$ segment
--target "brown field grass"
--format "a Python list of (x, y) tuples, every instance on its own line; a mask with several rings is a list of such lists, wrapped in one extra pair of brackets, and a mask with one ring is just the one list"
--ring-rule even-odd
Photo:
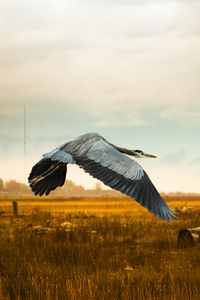
[[(76, 198), (59, 199), (45, 198), (24, 198), (0, 199), (0, 211), (6, 212), (0, 215), (0, 299), (45, 299), (49, 300), (76, 299), (113, 299), (173, 299), (177, 300), (200, 299), (200, 257), (199, 244), (184, 246), (178, 244), (177, 238), (180, 228), (200, 227), (200, 202), (198, 198), (179, 198), (167, 199), (170, 207), (180, 209), (185, 202), (194, 209), (190, 212), (180, 213), (179, 220), (170, 225), (159, 220), (129, 198)], [(17, 200), (19, 215), (15, 217), (12, 212), (12, 200)]]

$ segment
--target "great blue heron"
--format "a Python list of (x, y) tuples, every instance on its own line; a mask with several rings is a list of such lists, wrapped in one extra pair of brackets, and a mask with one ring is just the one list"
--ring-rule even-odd
[(138, 158), (145, 157), (157, 157), (152, 155), (147, 154), (140, 150), (130, 150), (118, 147), (105, 140), (102, 136), (96, 133), (87, 133), (71, 140), (65, 141), (55, 149), (43, 155), (43, 158), (37, 163), (33, 167), (28, 179), (31, 188), (35, 195), (48, 195), (50, 191), (64, 184), (67, 170), (67, 163), (75, 164), (84, 169), (85, 172), (100, 180), (106, 185), (127, 195), (133, 198), (144, 207), (146, 208), (158, 218), (160, 217), (165, 223), (165, 218), (170, 224), (169, 219), (173, 221), (172, 216), (176, 218), (173, 213), (176, 213), (170, 209), (161, 197), (144, 170), (138, 163), (124, 154), (132, 155)]

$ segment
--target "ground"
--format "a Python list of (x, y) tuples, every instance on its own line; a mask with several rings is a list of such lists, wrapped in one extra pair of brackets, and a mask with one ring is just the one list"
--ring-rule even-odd
[[(0, 233), (1, 237), (0, 250), (0, 299), (43, 299), (48, 300), (55, 299), (59, 300), (66, 299), (106, 299), (178, 299), (199, 299), (200, 291), (200, 258), (199, 243), (183, 246), (178, 243), (178, 234), (180, 229), (200, 227), (200, 198), (166, 198), (170, 207), (180, 212), (178, 220), (170, 225), (161, 221), (133, 200), (127, 197), (117, 198), (46, 198), (24, 198), (16, 198), (0, 199)], [(13, 215), (12, 200), (18, 201), (18, 215)], [(187, 201), (186, 207), (192, 208), (183, 212), (182, 208)]]

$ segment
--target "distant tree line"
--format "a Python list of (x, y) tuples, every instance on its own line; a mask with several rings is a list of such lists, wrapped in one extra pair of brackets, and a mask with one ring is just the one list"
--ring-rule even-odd
[[(103, 196), (105, 195), (118, 196), (122, 194), (118, 192), (113, 190), (106, 190), (102, 189), (101, 183), (99, 182), (96, 183), (94, 189), (86, 189), (82, 186), (81, 185), (77, 185), (73, 182), (70, 180), (66, 180), (64, 185), (63, 186), (58, 188), (53, 191), (51, 191), (50, 196), (89, 196), (87, 195), (95, 196)], [(21, 183), (15, 180), (11, 180), (4, 183), (4, 182), (0, 177), (0, 195), (12, 194), (23, 195), (33, 195), (33, 194), (29, 186), (23, 183)]]
[(1, 195), (3, 193), (23, 193), (27, 194), (31, 192), (30, 187), (28, 185), (18, 182), (15, 180), (11, 180), (4, 183), (4, 182), (0, 177), (0, 191)]
[[(101, 182), (96, 183), (94, 188), (92, 189), (86, 189), (82, 186), (81, 185), (77, 185), (73, 182), (70, 180), (66, 180), (64, 185), (62, 186), (64, 187), (59, 187), (53, 191), (51, 191), (50, 196), (110, 196), (114, 197), (121, 196), (123, 195), (121, 193), (111, 189), (106, 190), (102, 188)], [(9, 194), (14, 195), (33, 195), (33, 194), (29, 186), (23, 183), (21, 183), (15, 180), (11, 180), (4, 183), (4, 182), (0, 177), (0, 196), (3, 195)], [(164, 197), (172, 197), (177, 196), (175, 197), (188, 196), (199, 196), (199, 194), (195, 193), (186, 193), (178, 191), (176, 192), (171, 192), (167, 193), (161, 192), (161, 196)]]

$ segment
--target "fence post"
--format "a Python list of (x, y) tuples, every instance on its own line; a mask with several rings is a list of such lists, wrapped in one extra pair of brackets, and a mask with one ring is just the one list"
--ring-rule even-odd
[(18, 205), (16, 201), (13, 201), (13, 212), (16, 216), (18, 213)]

